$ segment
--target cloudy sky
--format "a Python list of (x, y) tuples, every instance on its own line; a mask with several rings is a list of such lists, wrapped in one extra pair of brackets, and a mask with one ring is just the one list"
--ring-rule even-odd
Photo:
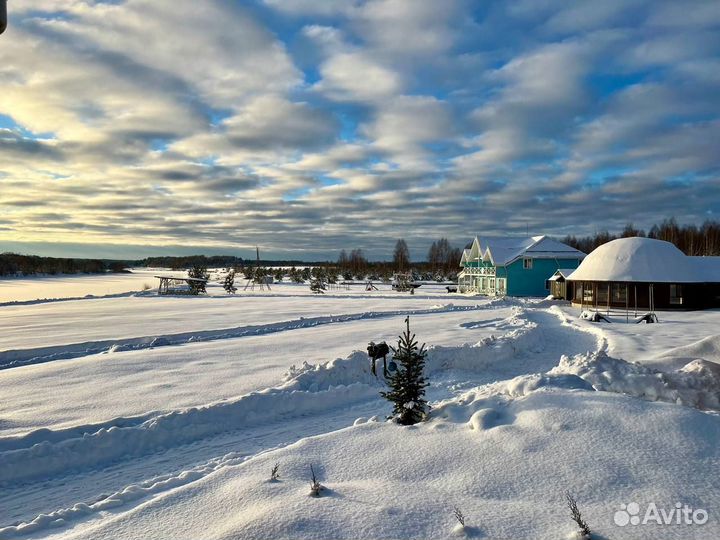
[(9, 0), (10, 26), (0, 38), (0, 250), (81, 256), (145, 256), (152, 253), (222, 252), (248, 256), (257, 243), (267, 257), (334, 258), (340, 248), (362, 248), (373, 257), (389, 257), (395, 238), (406, 237), (415, 260), (423, 257), (431, 240), (443, 236), (460, 245), (478, 233), (566, 235), (618, 229), (630, 221), (643, 228), (672, 215), (682, 224), (720, 218), (720, 3), (715, 0), (528, 0), (495, 2), (476, 0)]

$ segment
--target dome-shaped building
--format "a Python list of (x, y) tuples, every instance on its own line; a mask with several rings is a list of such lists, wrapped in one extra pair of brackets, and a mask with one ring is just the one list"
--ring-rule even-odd
[(687, 256), (671, 243), (649, 238), (634, 237), (614, 240), (597, 248), (585, 258), (578, 268), (566, 277), (567, 287), (566, 298), (572, 300), (573, 304), (584, 306), (651, 309), (700, 309), (720, 306), (720, 257), (695, 257)]

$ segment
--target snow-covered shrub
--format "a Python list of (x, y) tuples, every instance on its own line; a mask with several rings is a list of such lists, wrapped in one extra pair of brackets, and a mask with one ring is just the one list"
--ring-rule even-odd
[[(207, 280), (208, 278), (207, 268), (205, 266), (198, 265), (191, 267), (188, 271), (188, 277), (194, 279)], [(197, 281), (190, 281), (189, 284), (190, 290), (195, 294), (206, 293), (206, 288), (204, 283)]]
[(234, 294), (237, 290), (234, 284), (235, 274), (234, 270), (230, 270), (224, 279), (223, 283), (223, 287), (228, 294)]
[(327, 287), (325, 282), (322, 277), (316, 277), (311, 279), (310, 286), (310, 290), (315, 294), (324, 294)]

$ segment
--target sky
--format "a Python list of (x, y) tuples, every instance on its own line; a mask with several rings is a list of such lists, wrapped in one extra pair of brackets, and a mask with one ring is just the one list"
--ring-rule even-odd
[(715, 0), (520, 0), (516, 1), (428, 0), (26, 0), (9, 2), (9, 28), (0, 38), (0, 250), (60, 256), (140, 257), (151, 254), (222, 253), (252, 257), (257, 244), (264, 258), (334, 259), (340, 249), (362, 248), (371, 258), (390, 258), (396, 238), (406, 238), (413, 260), (423, 259), (432, 240), (445, 237), (460, 247), (479, 234), (566, 236), (618, 230), (629, 222), (644, 228), (673, 215), (680, 223), (701, 223), (720, 215), (720, 3)]

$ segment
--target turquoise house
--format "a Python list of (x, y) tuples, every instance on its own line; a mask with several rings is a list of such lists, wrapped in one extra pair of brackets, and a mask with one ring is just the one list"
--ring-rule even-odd
[(558, 269), (576, 269), (586, 255), (582, 252), (545, 236), (525, 237), (475, 237), (470, 248), (463, 251), (460, 263), (462, 270), (458, 277), (459, 292), (499, 296), (545, 296), (549, 294), (548, 281)]

